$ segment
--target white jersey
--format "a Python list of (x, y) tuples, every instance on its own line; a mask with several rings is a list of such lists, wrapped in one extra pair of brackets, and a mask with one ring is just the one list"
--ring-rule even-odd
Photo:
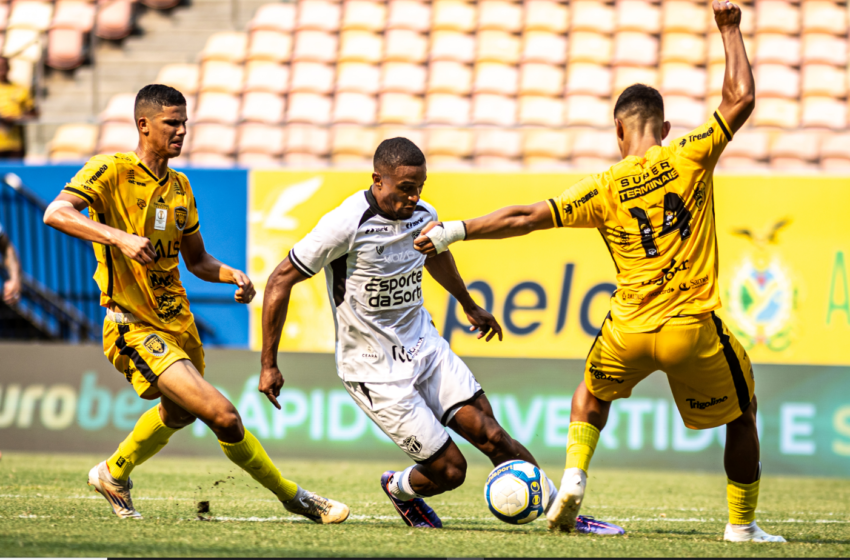
[(381, 211), (370, 189), (356, 193), (322, 218), (313, 230), (293, 247), (289, 254), (290, 263), (302, 274), (311, 278), (321, 269), (325, 270), (329, 298), (334, 314), (336, 333), (336, 362), (339, 376), (347, 382), (382, 382), (409, 379), (416, 376), (424, 359), (437, 350), (439, 335), (423, 305), (422, 279), (425, 256), (414, 250), (413, 243), (428, 222), (437, 220), (437, 214), (433, 207), (420, 200), (411, 218), (404, 220), (394, 219)]

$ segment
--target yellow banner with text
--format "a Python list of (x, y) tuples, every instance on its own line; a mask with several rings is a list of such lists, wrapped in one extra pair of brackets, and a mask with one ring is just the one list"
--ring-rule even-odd
[[(827, 213), (825, 207), (850, 207), (850, 181), (845, 177), (717, 176), (715, 194), (723, 307), (719, 312), (756, 362), (798, 364), (850, 364), (850, 221)], [(467, 332), (467, 322), (460, 307), (427, 273), (423, 279), (425, 304), (439, 329), (461, 356), (585, 358), (609, 307), (610, 295), (616, 287), (614, 266), (599, 232), (590, 229), (540, 231), (522, 238), (454, 244), (452, 250), (463, 278), (476, 300), (495, 314), (505, 330), (505, 341), (485, 343)], [(249, 214), (249, 272), (261, 295), (267, 278), (294, 245), (328, 212), (353, 193), (368, 188), (372, 179), (367, 171), (253, 171), (250, 175)], [(554, 197), (583, 176), (573, 174), (444, 172), (429, 175), (423, 195), (444, 220), (473, 218), (507, 205), (531, 203)], [(280, 350), (298, 352), (333, 352), (334, 326), (323, 274), (294, 288)], [(261, 299), (252, 303), (250, 340), (253, 349), (261, 348)]]

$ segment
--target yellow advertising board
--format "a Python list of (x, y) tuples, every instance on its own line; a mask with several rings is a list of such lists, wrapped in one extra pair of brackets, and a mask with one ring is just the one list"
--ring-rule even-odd
[[(719, 312), (751, 354), (754, 362), (797, 364), (850, 364), (850, 219), (839, 217), (850, 204), (850, 178), (722, 175), (716, 178), (715, 196), (723, 307)], [(467, 321), (453, 299), (429, 277), (424, 280), (425, 304), (439, 329), (461, 356), (584, 358), (607, 311), (615, 280), (615, 268), (599, 233), (594, 229), (547, 230), (511, 240), (459, 243), (451, 247), (460, 271), (476, 300), (491, 310), (504, 326), (505, 341), (485, 343), (466, 332)], [(262, 294), (266, 279), (295, 243), (311, 229), (321, 217), (354, 192), (368, 188), (372, 179), (367, 171), (253, 171), (250, 178), (249, 213), (249, 273)], [(436, 207), (441, 219), (451, 220), (475, 217), (507, 205), (531, 203), (556, 196), (582, 176), (569, 174), (448, 172), (430, 174), (422, 197)], [(299, 352), (333, 352), (334, 326), (323, 276), (319, 276), (294, 288), (280, 350)], [(256, 298), (251, 313), (251, 345), (255, 350), (261, 347), (261, 298)]]

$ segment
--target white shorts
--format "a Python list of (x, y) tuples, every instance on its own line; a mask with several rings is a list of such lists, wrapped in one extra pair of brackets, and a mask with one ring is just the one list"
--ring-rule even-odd
[(446, 341), (440, 337), (439, 348), (421, 364), (415, 377), (394, 382), (345, 382), (345, 387), (363, 411), (409, 456), (417, 463), (426, 463), (435, 458), (450, 444), (451, 440), (445, 428), (460, 408), (485, 392), (466, 365), (451, 349)]

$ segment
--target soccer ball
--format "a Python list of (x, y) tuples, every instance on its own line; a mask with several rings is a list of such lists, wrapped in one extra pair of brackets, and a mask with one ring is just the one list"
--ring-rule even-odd
[(485, 499), (488, 507), (495, 517), (506, 523), (518, 525), (528, 523), (543, 515), (545, 507), (549, 500), (549, 489), (548, 480), (544, 472), (533, 464), (520, 460), (514, 460), (502, 464), (493, 469), (487, 479), (484, 490)]

